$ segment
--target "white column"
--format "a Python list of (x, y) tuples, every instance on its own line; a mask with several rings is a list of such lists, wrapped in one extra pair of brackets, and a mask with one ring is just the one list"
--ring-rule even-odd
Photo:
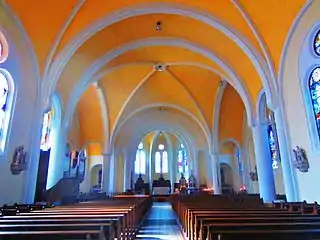
[(124, 156), (124, 191), (126, 191), (126, 190), (131, 188), (130, 184), (130, 180), (132, 176), (131, 177), (130, 164), (128, 155), (127, 151)]
[(115, 156), (113, 155), (111, 155), (110, 158), (110, 176), (109, 180), (110, 178), (109, 187), (109, 191), (114, 192), (118, 191), (117, 190), (117, 188), (115, 178), (117, 172), (117, 168), (118, 168), (117, 164), (115, 160)]
[(254, 144), (256, 162), (257, 166), (258, 179), (260, 195), (263, 199), (265, 203), (270, 203), (275, 200), (275, 186), (271, 159), (267, 134), (267, 125), (258, 123), (252, 127)]
[(111, 155), (109, 154), (103, 154), (103, 166), (102, 177), (102, 185), (103, 191), (107, 193), (107, 195), (110, 191), (110, 187), (111, 171)]
[(288, 145), (286, 139), (286, 135), (284, 127), (284, 120), (281, 108), (278, 107), (274, 112), (274, 115), (278, 140), (280, 156), (281, 160), (280, 158), (282, 168), (283, 178), (285, 189), (286, 196), (288, 201), (297, 201), (297, 195), (295, 191), (295, 178), (293, 174), (294, 174), (291, 164), (291, 156), (289, 152)]
[(221, 190), (220, 185), (219, 183), (221, 182), (220, 179), (220, 173), (219, 175), (220, 168), (219, 159), (217, 155), (218, 154), (211, 154), (211, 164), (212, 172), (213, 182), (214, 194), (221, 194)]
[(43, 115), (41, 111), (34, 118), (35, 120), (32, 126), (34, 136), (31, 136), (30, 144), (29, 149), (25, 150), (30, 153), (27, 154), (27, 162), (28, 167), (25, 174), (26, 175), (25, 179), (24, 192), (24, 199), (23, 203), (34, 203), (34, 200), (36, 188), (36, 184), (38, 173), (39, 158), (40, 152), (40, 146), (41, 132), (43, 120)]
[(175, 175), (176, 171), (175, 170), (176, 160), (175, 156), (177, 156), (176, 154), (176, 150), (172, 145), (171, 150), (171, 152), (169, 162), (170, 179), (171, 183), (171, 193), (174, 192)]
[(250, 180), (249, 173), (250, 162), (249, 158), (248, 149), (242, 151), (242, 158), (243, 176), (244, 184), (246, 188), (246, 189), (249, 193), (253, 189), (252, 185), (252, 181)]
[(48, 170), (46, 189), (49, 189), (56, 185), (59, 180), (63, 177), (64, 163), (66, 151), (66, 129), (62, 128), (60, 123), (53, 121), (51, 134), (53, 135), (49, 137), (53, 139), (52, 146), (50, 154)]
[(196, 180), (196, 187), (200, 187), (200, 183), (201, 181), (200, 176), (201, 178), (200, 174), (199, 161), (200, 160), (199, 157), (199, 151), (197, 151), (196, 154), (196, 158), (193, 160), (195, 160), (194, 163), (194, 172)]

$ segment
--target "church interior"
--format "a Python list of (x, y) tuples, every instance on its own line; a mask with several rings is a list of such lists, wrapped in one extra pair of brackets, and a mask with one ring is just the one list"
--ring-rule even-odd
[(207, 0), (121, 0), (72, 0), (42, 1), (1, 0), (0, 5), (0, 83), (3, 93), (0, 97), (0, 221), (0, 239), (192, 239), (234, 239), (242, 236), (248, 239), (318, 239), (320, 235), (320, 188), (316, 187), (320, 179), (320, 5), (319, 0), (262, 0), (258, 1), (232, 0), (211, 1)]

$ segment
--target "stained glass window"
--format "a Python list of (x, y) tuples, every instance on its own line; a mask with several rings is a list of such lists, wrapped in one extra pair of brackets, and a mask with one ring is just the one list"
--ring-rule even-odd
[(155, 155), (155, 173), (161, 173), (161, 156), (160, 152), (156, 152)]
[(168, 173), (168, 167), (169, 169), (168, 160), (168, 154), (166, 150), (165, 152), (165, 146), (163, 144), (159, 144), (158, 146), (158, 150), (155, 154), (155, 173)]
[(320, 56), (320, 29), (319, 29), (315, 37), (314, 42), (314, 50), (317, 55)]
[(8, 56), (8, 45), (5, 37), (3, 33), (0, 30), (0, 63), (1, 63), (5, 62)]
[(241, 158), (240, 153), (240, 151), (238, 147), (236, 147), (236, 156), (238, 164), (239, 174), (242, 175), (243, 175), (243, 167)]
[(8, 93), (8, 82), (6, 78), (3, 73), (0, 72), (0, 139), (2, 139), (4, 135), (5, 127), (5, 119), (7, 107)]
[(168, 173), (168, 155), (167, 151), (164, 151), (162, 154), (162, 173)]
[(269, 146), (272, 162), (272, 167), (273, 169), (277, 169), (279, 167), (278, 162), (279, 164), (279, 157), (277, 144), (276, 139), (272, 126), (272, 124), (270, 124), (268, 128), (268, 134)]
[[(8, 104), (9, 98), (9, 94), (12, 94), (9, 88), (9, 84), (7, 76), (2, 72), (0, 72), (0, 149), (2, 153), (4, 150), (6, 139), (6, 134), (8, 123), (8, 111), (10, 107), (9, 102)], [(0, 63), (2, 63), (6, 61), (8, 54), (8, 48), (6, 40), (4, 36), (0, 30)]]
[(178, 171), (179, 173), (183, 173), (185, 178), (187, 179), (189, 174), (188, 163), (187, 159), (186, 152), (185, 148), (183, 144), (180, 144), (180, 147), (178, 151)]
[(178, 152), (178, 171), (179, 173), (183, 173), (183, 153), (182, 149), (179, 149)]
[(138, 145), (138, 149), (136, 153), (135, 168), (135, 174), (145, 174), (146, 172), (146, 155), (144, 150), (143, 149), (143, 143), (141, 143)]
[(316, 67), (312, 72), (310, 76), (309, 83), (309, 87), (312, 103), (318, 132), (319, 137), (320, 135), (320, 67)]
[(50, 111), (44, 114), (44, 116), (43, 121), (42, 132), (40, 148), (43, 151), (48, 151), (51, 147), (51, 139), (50, 135), (51, 131), (52, 116), (52, 114), (53, 116), (52, 111)]

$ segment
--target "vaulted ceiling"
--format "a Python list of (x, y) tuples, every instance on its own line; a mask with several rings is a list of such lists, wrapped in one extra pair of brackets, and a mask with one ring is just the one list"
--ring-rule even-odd
[[(27, 1), (15, 0), (5, 0), (20, 20), (34, 47), (43, 81), (49, 81), (48, 75), (63, 54), (74, 47), (77, 42), (80, 44), (69, 57), (65, 57), (64, 69), (58, 77), (56, 87), (65, 105), (70, 101), (73, 91), (79, 84), (84, 75), (88, 77), (88, 86), (81, 96), (77, 108), (83, 141), (105, 141), (107, 131), (111, 136), (119, 123), (124, 121), (136, 110), (145, 105), (158, 105), (174, 106), (191, 114), (211, 133), (213, 129), (215, 100), (222, 80), (226, 80), (230, 83), (224, 91), (220, 109), (219, 138), (235, 138), (241, 141), (242, 121), (245, 107), (242, 99), (245, 93), (254, 109), (260, 90), (265, 86), (262, 72), (271, 79), (276, 79), (285, 42), (292, 24), (307, 0), (263, 0), (257, 1), (235, 0), (160, 0), (108, 0), (63, 0), (49, 1), (31, 0)], [(103, 94), (103, 101), (107, 109), (106, 113), (101, 112), (101, 98), (92, 82), (98, 82), (99, 89)], [(164, 63), (167, 67), (166, 71), (154, 71), (154, 65), (158, 63)], [(162, 24), (162, 31), (156, 31), (154, 27), (159, 20)], [(92, 64), (96, 64), (95, 70), (87, 73)], [(89, 27), (97, 29), (89, 33)], [(102, 114), (107, 114), (105, 119)]]

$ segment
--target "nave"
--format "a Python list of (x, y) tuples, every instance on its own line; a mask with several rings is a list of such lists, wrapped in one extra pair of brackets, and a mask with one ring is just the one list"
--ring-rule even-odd
[(139, 231), (136, 236), (136, 239), (143, 240), (182, 240), (184, 239), (181, 232), (176, 219), (176, 216), (171, 206), (168, 202), (154, 202), (148, 214), (144, 220)]

